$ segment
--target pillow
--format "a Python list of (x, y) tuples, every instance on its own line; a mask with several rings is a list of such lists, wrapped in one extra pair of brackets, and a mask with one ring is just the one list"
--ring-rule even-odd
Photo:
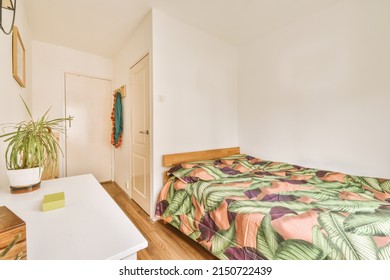
[(210, 160), (199, 161), (184, 163), (175, 166), (171, 168), (168, 172), (169, 174), (186, 183), (193, 183), (199, 181), (206, 181), (217, 180), (222, 178), (235, 177), (240, 176), (249, 172), (255, 168), (250, 161), (256, 158), (248, 156), (244, 154), (240, 154), (227, 157)]

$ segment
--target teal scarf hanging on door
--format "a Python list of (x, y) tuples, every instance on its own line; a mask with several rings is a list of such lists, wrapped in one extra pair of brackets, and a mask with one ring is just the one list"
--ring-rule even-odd
[(122, 139), (123, 126), (122, 105), (122, 100), (120, 92), (117, 92), (115, 96), (115, 100), (114, 105), (112, 116), (113, 124), (113, 135), (112, 144), (117, 148), (121, 145)]

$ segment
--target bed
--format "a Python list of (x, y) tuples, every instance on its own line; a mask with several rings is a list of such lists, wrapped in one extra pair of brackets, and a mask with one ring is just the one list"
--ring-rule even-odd
[(380, 259), (390, 259), (390, 180), (379, 178), (356, 176), (331, 171), (314, 169), (281, 162), (277, 162), (261, 159), (240, 153), (240, 148), (229, 148), (164, 156), (164, 166), (172, 166), (167, 173), (166, 181), (160, 193), (156, 208), (156, 215), (204, 247), (220, 259), (249, 260), (275, 259), (280, 260), (306, 260), (329, 259), (341, 260)]

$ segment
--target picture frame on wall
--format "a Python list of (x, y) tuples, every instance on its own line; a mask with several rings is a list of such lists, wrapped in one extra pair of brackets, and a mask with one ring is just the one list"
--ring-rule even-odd
[(25, 56), (25, 49), (18, 29), (15, 25), (13, 29), (12, 48), (12, 60), (13, 76), (17, 82), (18, 82), (21, 87), (26, 87), (26, 83)]

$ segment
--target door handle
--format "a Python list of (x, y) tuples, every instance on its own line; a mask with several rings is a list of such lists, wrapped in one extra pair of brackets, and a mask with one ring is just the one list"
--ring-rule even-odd
[(70, 114), (69, 117), (69, 128), (71, 128), (71, 123), (72, 125), (71, 121), (72, 123), (72, 118)]
[(139, 133), (149, 135), (149, 130), (144, 130), (146, 131), (139, 131)]

